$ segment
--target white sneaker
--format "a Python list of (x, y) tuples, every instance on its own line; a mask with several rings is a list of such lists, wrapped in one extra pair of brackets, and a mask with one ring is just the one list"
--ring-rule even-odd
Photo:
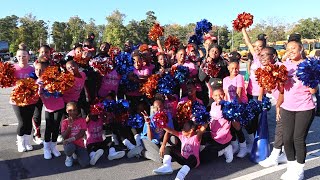
[(61, 155), (61, 154), (59, 150), (57, 148), (57, 142), (51, 142), (50, 149), (52, 154), (56, 157), (62, 156)]
[(294, 164), (298, 162), (295, 161), (288, 161), (287, 164), (287, 169), (285, 173), (281, 175), (280, 179), (285, 180), (290, 180), (292, 179), (292, 175), (295, 173), (294, 170), (295, 172), (294, 168)]
[(35, 136), (33, 138), (33, 142), (38, 145), (39, 145), (43, 144), (43, 140), (39, 137)]
[(26, 150), (24, 143), (24, 136), (18, 136), (17, 134), (17, 144), (18, 152), (25, 152)]
[(285, 153), (284, 152), (281, 154), (280, 155), (278, 158), (278, 163), (281, 164), (287, 163), (287, 158)]
[(110, 160), (119, 159), (125, 156), (125, 151), (117, 151), (119, 152), (115, 152), (108, 155), (108, 159)]
[(59, 144), (63, 142), (64, 139), (63, 139), (62, 135), (59, 135), (57, 139), (57, 143)]
[(228, 145), (225, 149), (224, 153), (226, 160), (227, 163), (231, 163), (233, 160), (233, 152), (232, 145)]
[(143, 147), (141, 146), (136, 146), (128, 152), (127, 157), (130, 158), (134, 157), (138, 155), (141, 155), (141, 153), (143, 149)]
[(101, 149), (98, 149), (94, 154), (92, 158), (91, 156), (90, 163), (91, 165), (95, 165), (96, 163), (103, 154), (105, 152)]
[(190, 169), (190, 167), (186, 165), (182, 166), (182, 167), (178, 172), (176, 177), (175, 180), (184, 180), (188, 173), (189, 173)]
[(24, 139), (25, 147), (27, 151), (32, 151), (33, 149), (32, 145), (31, 144), (31, 135), (24, 135)]
[(51, 150), (51, 142), (45, 142), (43, 143), (44, 145), (43, 149), (44, 153), (44, 159), (48, 159), (46, 160), (51, 159), (52, 159)]
[(296, 177), (293, 179), (302, 180), (303, 180), (304, 176), (304, 168), (305, 164), (301, 164), (297, 162), (296, 162), (294, 167), (296, 170)]
[(270, 156), (271, 157), (269, 157), (264, 160), (259, 162), (259, 165), (263, 167), (267, 167), (276, 166), (278, 165), (278, 163), (277, 159), (274, 158)]
[(65, 163), (66, 167), (71, 167), (73, 164), (73, 160), (72, 156), (68, 157), (67, 155), (66, 158)]
[(158, 175), (172, 174), (173, 172), (172, 167), (168, 165), (164, 164), (166, 165), (163, 165), (157, 169), (153, 170), (154, 173)]
[(246, 156), (247, 154), (247, 149), (246, 142), (242, 142), (244, 143), (239, 143), (240, 149), (238, 155), (237, 153), (237, 157), (242, 158)]

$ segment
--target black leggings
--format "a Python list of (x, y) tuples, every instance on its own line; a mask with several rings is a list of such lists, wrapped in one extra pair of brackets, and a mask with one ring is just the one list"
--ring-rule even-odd
[(106, 152), (109, 152), (107, 151), (109, 148), (108, 144), (110, 143), (110, 140), (106, 140), (108, 139), (104, 140), (105, 141), (95, 143), (87, 144), (87, 150), (89, 154), (94, 151), (95, 153), (98, 149), (102, 149)]
[(180, 147), (174, 146), (167, 146), (165, 149), (165, 155), (170, 155), (172, 158), (174, 160), (180, 164), (181, 165), (186, 165), (190, 167), (188, 168), (192, 168), (196, 167), (197, 163), (197, 160), (195, 156), (194, 155), (190, 155), (188, 158), (184, 158), (181, 154), (180, 149)]
[(33, 103), (32, 105), (22, 106), (24, 107), (13, 105), (12, 105), (14, 112), (15, 113), (18, 120), (17, 135), (21, 136), (26, 135), (31, 135), (32, 127), (32, 118), (35, 107), (35, 106)]
[(306, 153), (306, 142), (305, 142), (308, 132), (313, 120), (315, 115), (315, 111), (314, 109), (305, 111), (289, 111), (282, 108), (281, 108), (280, 112), (281, 116), (281, 120), (283, 125), (283, 140), (285, 151), (288, 161), (292, 161), (297, 160), (297, 162), (301, 164), (305, 163)]
[(212, 140), (211, 132), (205, 132), (202, 137), (201, 145), (202, 144), (207, 146), (200, 152), (200, 162), (202, 163), (206, 163), (210, 162), (216, 158), (218, 157), (218, 153), (220, 150), (225, 149), (229, 144), (230, 146), (230, 142), (228, 142), (225, 144), (221, 144), (217, 142), (213, 139)]
[(49, 141), (56, 142), (57, 140), (57, 136), (58, 138), (60, 124), (63, 114), (63, 109), (53, 112), (49, 112), (45, 111), (45, 116), (46, 124), (45, 135), (44, 140), (45, 138), (45, 142), (51, 142)]
[(245, 142), (245, 139), (244, 134), (241, 127), (240, 130), (237, 130), (232, 126), (231, 125), (231, 129), (230, 129), (232, 137), (232, 141), (236, 141), (237, 137), (240, 144), (241, 143)]
[[(248, 134), (254, 134), (254, 136), (256, 132), (258, 127), (259, 117), (260, 114), (256, 114), (254, 118), (250, 121), (248, 123), (245, 127), (246, 131), (247, 129)], [(256, 100), (258, 99), (258, 96), (253, 96), (249, 94), (247, 95), (249, 100), (253, 99)]]
[(41, 131), (40, 133), (41, 125), (41, 117), (43, 104), (41, 99), (39, 98), (38, 102), (35, 104), (35, 108), (32, 119), (34, 132), (34, 136), (36, 136), (40, 138), (41, 136)]
[(274, 144), (273, 147), (277, 149), (282, 149), (283, 143), (283, 127), (282, 123), (283, 124), (281, 119), (278, 121), (276, 121), (275, 134)]

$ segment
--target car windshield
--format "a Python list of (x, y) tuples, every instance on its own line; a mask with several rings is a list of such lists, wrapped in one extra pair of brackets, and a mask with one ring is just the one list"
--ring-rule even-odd
[(309, 49), (309, 44), (303, 44), (304, 49)]
[(242, 51), (247, 51), (248, 49), (248, 47), (239, 47), (239, 50)]
[(316, 42), (318, 43), (315, 43), (314, 48), (316, 49), (320, 49), (320, 42)]
[(285, 50), (285, 46), (283, 45), (276, 45), (273, 47), (277, 50)]

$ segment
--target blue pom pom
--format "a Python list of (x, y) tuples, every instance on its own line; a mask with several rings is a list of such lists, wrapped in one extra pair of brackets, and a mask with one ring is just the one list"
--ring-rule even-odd
[(114, 110), (115, 114), (119, 114), (126, 113), (129, 109), (129, 102), (127, 100), (121, 99), (117, 101), (114, 106)]
[(210, 116), (208, 112), (206, 111), (206, 107), (198, 102), (199, 101), (194, 101), (192, 104), (192, 118), (194, 122), (195, 120), (195, 123), (199, 125), (203, 125), (209, 122), (210, 120)]
[(162, 94), (168, 95), (169, 94), (174, 94), (174, 91), (177, 86), (177, 85), (174, 79), (169, 73), (165, 73), (162, 77), (159, 78), (157, 87), (156, 92)]
[(303, 85), (313, 88), (316, 88), (320, 82), (320, 62), (318, 59), (314, 58), (310, 58), (305, 60), (299, 64), (296, 73), (297, 78), (302, 81)]
[(264, 96), (261, 103), (262, 106), (262, 110), (266, 110), (269, 111), (270, 110), (272, 105), (270, 99), (268, 97)]
[(125, 92), (131, 92), (135, 91), (139, 89), (139, 84), (128, 79), (127, 74), (126, 74), (122, 76), (120, 82), (121, 86)]
[(196, 23), (196, 27), (195, 30), (196, 34), (200, 34), (203, 35), (204, 33), (208, 33), (211, 29), (212, 31), (212, 23), (211, 23), (207, 20), (206, 19), (202, 19), (202, 20)]
[(144, 122), (144, 121), (143, 117), (139, 114), (134, 114), (136, 115), (130, 115), (128, 121), (127, 120), (127, 125), (133, 128), (138, 129), (136, 128), (141, 128), (143, 126)]
[(133, 66), (133, 62), (132, 58), (130, 54), (125, 52), (121, 52), (118, 56), (117, 55), (115, 59), (116, 65), (116, 71), (121, 75), (129, 74), (129, 73), (133, 71), (134, 67)]
[(106, 100), (108, 99), (105, 100), (102, 102), (104, 106), (104, 109), (108, 112), (114, 112), (114, 110), (116, 102), (113, 100)]
[(174, 73), (174, 78), (180, 83), (178, 84), (183, 84), (189, 79), (190, 71), (189, 73), (189, 68), (181, 65), (178, 65), (177, 68)]
[(251, 113), (257, 115), (261, 113), (262, 111), (262, 107), (261, 103), (256, 100), (250, 99), (252, 100), (249, 100), (248, 104), (248, 108), (251, 109)]
[(189, 38), (188, 43), (193, 43), (197, 45), (201, 45), (203, 42), (203, 36), (201, 35), (194, 34), (196, 35), (193, 35)]

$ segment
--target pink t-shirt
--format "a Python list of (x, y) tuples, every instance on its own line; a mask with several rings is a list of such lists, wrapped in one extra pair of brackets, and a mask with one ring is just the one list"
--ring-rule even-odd
[(13, 65), (15, 69), (14, 75), (17, 79), (21, 79), (28, 78), (30, 77), (30, 73), (34, 72), (34, 67), (27, 65), (27, 67), (23, 68), (20, 67), (19, 64), (15, 64)]
[(182, 65), (189, 68), (190, 76), (191, 77), (193, 77), (197, 75), (198, 74), (198, 70), (194, 63), (189, 61), (187, 61)]
[(231, 123), (224, 119), (222, 114), (221, 105), (216, 105), (215, 101), (211, 106), (210, 116), (211, 116), (210, 126), (211, 134), (212, 139), (221, 144), (225, 144), (231, 141), (232, 137), (231, 133), (230, 132)]
[[(79, 133), (81, 129), (82, 130), (86, 130), (87, 129), (86, 120), (83, 118), (77, 118), (73, 123), (71, 128), (71, 132), (68, 137), (65, 138), (67, 139), (73, 137)], [(61, 122), (61, 132), (63, 132), (67, 130), (69, 123), (68, 119), (66, 119)], [(85, 147), (84, 142), (84, 141), (83, 137), (78, 139), (72, 142), (74, 143), (74, 144), (81, 147)]]
[(194, 155), (195, 156), (197, 160), (197, 164), (196, 167), (198, 167), (200, 163), (199, 157), (200, 147), (200, 141), (198, 139), (197, 135), (192, 135), (194, 136), (187, 138), (189, 137), (183, 136), (181, 132), (179, 132), (179, 134), (178, 138), (180, 139), (181, 143), (181, 155), (185, 158), (187, 159), (190, 155)]
[(227, 92), (228, 92), (227, 99), (229, 101), (233, 100), (237, 98), (237, 88), (242, 88), (241, 95), (240, 99), (242, 103), (247, 103), (248, 101), (247, 94), (246, 96), (245, 86), (244, 77), (240, 74), (239, 74), (231, 80), (230, 76), (224, 78), (223, 81), (223, 90)]
[(64, 92), (63, 97), (65, 103), (67, 103), (73, 101), (77, 102), (80, 96), (81, 92), (84, 87), (85, 82), (86, 78), (86, 74), (84, 72), (80, 72), (82, 78), (75, 77), (74, 86), (70, 89), (69, 90)]
[[(34, 72), (34, 67), (27, 65), (27, 67), (23, 68), (20, 67), (19, 64), (13, 64), (13, 66), (15, 70), (14, 75), (17, 79), (17, 80), (22, 79), (28, 78), (30, 77), (30, 73)], [(34, 104), (38, 101), (38, 98), (37, 98), (32, 102), (29, 103), (31, 104), (29, 105)], [(9, 103), (13, 105), (16, 105), (16, 103), (11, 100), (11, 97)]]
[(104, 76), (103, 76), (100, 89), (99, 90), (98, 95), (101, 97), (106, 97), (111, 91), (115, 91), (113, 92), (117, 93), (121, 77), (120, 74), (119, 75), (115, 69), (108, 74)]
[[(152, 72), (147, 66), (145, 66), (140, 69), (142, 70), (134, 69), (133, 73), (139, 77), (139, 78), (141, 77), (150, 76)], [(131, 92), (127, 92), (126, 94), (130, 96), (141, 96), (143, 95), (139, 92), (139, 88), (138, 90)]]
[(90, 144), (100, 142), (104, 141), (103, 140), (103, 136), (102, 138), (103, 132), (103, 123), (102, 119), (99, 118), (97, 121), (90, 120), (87, 124), (87, 129), (86, 133), (87, 137), (87, 145)]
[(281, 106), (284, 109), (290, 111), (303, 111), (310, 110), (315, 108), (315, 105), (313, 101), (311, 91), (310, 93), (309, 87), (303, 85), (301, 81), (297, 78), (296, 74), (297, 64), (292, 63), (292, 61), (287, 61), (283, 63), (286, 67), (288, 71), (288, 74), (289, 78), (285, 84), (284, 89), (284, 101)]
[(38, 85), (39, 83), (39, 94), (45, 108), (45, 111), (49, 112), (53, 112), (64, 108), (65, 106), (65, 104), (62, 97), (55, 97), (49, 96), (51, 97), (46, 97), (43, 93), (43, 87), (41, 82), (38, 78), (37, 83)]
[[(190, 100), (188, 98), (187, 96), (183, 97), (182, 97), (179, 102), (180, 105), (180, 103), (184, 103)], [(196, 97), (196, 101), (197, 101), (201, 104), (203, 104), (203, 101), (197, 98)]]
[(260, 87), (256, 78), (255, 72), (259, 67), (260, 69), (261, 65), (260, 60), (259, 60), (257, 55), (255, 53), (253, 56), (253, 61), (250, 67), (250, 72), (249, 81), (247, 89), (248, 94), (255, 96), (259, 96), (259, 89)]

